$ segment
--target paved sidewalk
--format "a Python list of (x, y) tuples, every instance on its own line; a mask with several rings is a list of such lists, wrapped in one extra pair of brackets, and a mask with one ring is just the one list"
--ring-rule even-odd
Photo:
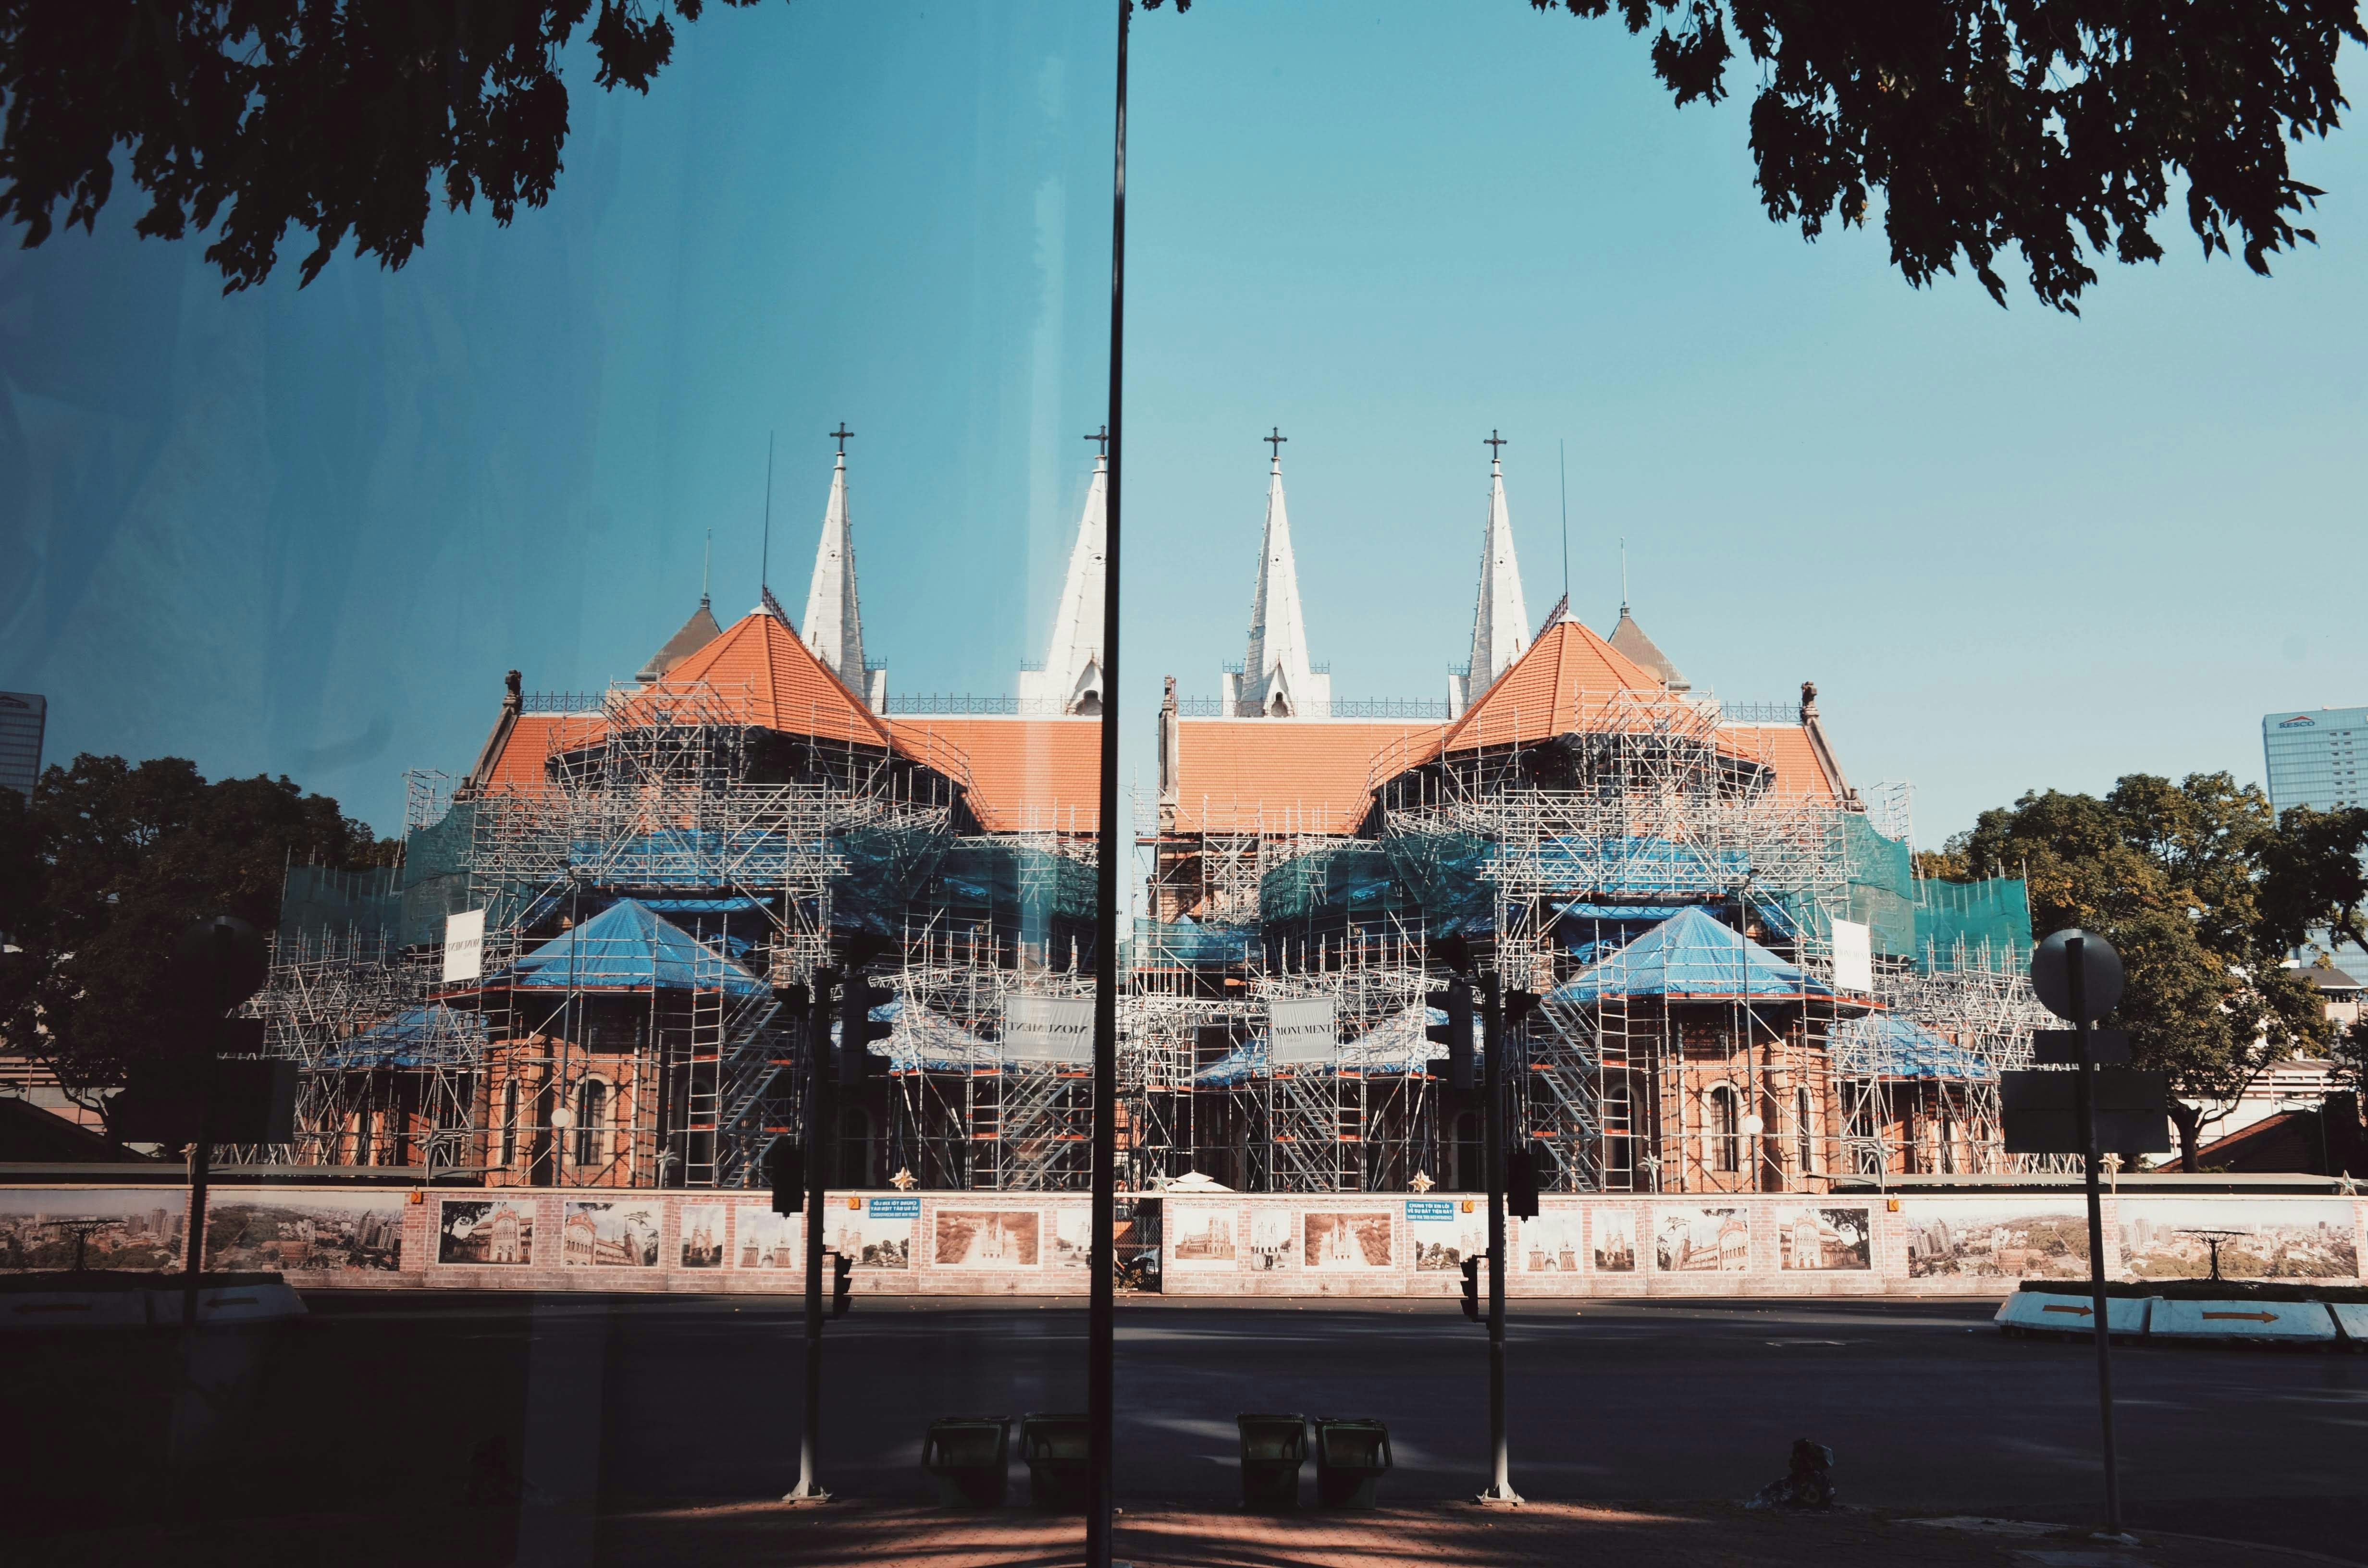
[[(1116, 1555), (1138, 1568), (1321, 1568), (1398, 1564), (1440, 1568), (1584, 1568), (1653, 1564), (1659, 1568), (2293, 1568), (2335, 1561), (2314, 1553), (2149, 1534), (2135, 1548), (2109, 1547), (2051, 1529), (1960, 1520), (1941, 1526), (1848, 1510), (1827, 1515), (1767, 1515), (1727, 1505), (1616, 1507), (1548, 1504), (1508, 1511), (1457, 1506), (1268, 1516), (1187, 1507), (1130, 1509), (1120, 1517)], [(978, 1515), (857, 1503), (807, 1510), (759, 1503), (609, 1517), (601, 1522), (598, 1562), (620, 1568), (717, 1562), (742, 1568), (905, 1563), (919, 1568), (1069, 1568), (1083, 1562), (1080, 1522), (1009, 1508)]]

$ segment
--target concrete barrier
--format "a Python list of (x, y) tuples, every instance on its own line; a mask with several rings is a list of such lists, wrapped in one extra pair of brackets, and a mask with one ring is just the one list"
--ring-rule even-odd
[(2156, 1301), (2148, 1336), (2164, 1340), (2244, 1340), (2305, 1344), (2331, 1342), (2336, 1336), (2335, 1321), (2327, 1303), (2243, 1300)]
[(2347, 1302), (2343, 1303), (2329, 1303), (2328, 1309), (2341, 1335), (2356, 1348), (2368, 1346), (2368, 1302)]
[[(199, 1323), (208, 1325), (283, 1321), (306, 1316), (308, 1312), (297, 1291), (281, 1281), (199, 1290)], [(153, 1309), (164, 1324), (178, 1323), (181, 1307), (179, 1291), (142, 1291), (155, 1300)]]
[(15, 1293), (0, 1296), (0, 1330), (51, 1332), (78, 1328), (103, 1329), (142, 1328), (148, 1325), (147, 1291), (136, 1290), (112, 1290)]
[[(1993, 1320), (2004, 1329), (2032, 1333), (2086, 1334), (2093, 1332), (2093, 1307), (2089, 1296), (2018, 1290), (2005, 1300)], [(2160, 1302), (2153, 1298), (2110, 1297), (2106, 1305), (2110, 1333), (2135, 1336), (2147, 1332), (2150, 1306), (2159, 1308)]]

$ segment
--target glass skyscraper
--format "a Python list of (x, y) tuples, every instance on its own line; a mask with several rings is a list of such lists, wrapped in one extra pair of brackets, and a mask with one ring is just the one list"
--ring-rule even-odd
[(2368, 741), (2368, 708), (2282, 710), (2264, 716), (2262, 723), (2268, 787), (2272, 804), (2280, 812), (2300, 804), (2324, 810), (2368, 804), (2360, 772), (2360, 750)]
[(27, 693), (0, 692), (0, 787), (12, 788), (30, 798), (39, 776), (44, 735), (46, 705), (43, 696)]
[[(2273, 805), (2280, 812), (2293, 806), (2306, 805), (2321, 810), (2368, 805), (2368, 790), (2362, 782), (2360, 751), (2368, 739), (2368, 708), (2273, 711), (2262, 720), (2268, 789)], [(2368, 969), (2368, 952), (2346, 941), (2331, 953), (2334, 963), (2355, 977)], [(2313, 945), (2327, 947), (2327, 932), (2315, 935)]]

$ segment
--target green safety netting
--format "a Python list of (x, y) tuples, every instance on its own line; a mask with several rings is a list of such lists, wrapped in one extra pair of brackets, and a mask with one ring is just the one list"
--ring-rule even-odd
[(864, 929), (890, 937), (901, 931), (906, 912), (942, 867), (953, 842), (948, 835), (929, 829), (857, 827), (826, 835), (827, 850), (839, 864), (830, 884), (830, 916), (834, 927)]
[(1419, 915), (1419, 906), (1398, 879), (1390, 855), (1377, 845), (1364, 843), (1321, 850), (1291, 859), (1267, 872), (1261, 880), (1259, 910), (1265, 923), (1290, 926), (1320, 919), (1389, 914)]
[(1097, 893), (1095, 868), (1081, 859), (1030, 846), (985, 837), (964, 837), (949, 843), (920, 898), (928, 912), (1036, 931), (1053, 919), (1085, 924), (1095, 919)]
[(1132, 959), (1149, 967), (1223, 968), (1247, 964), (1258, 937), (1255, 931), (1242, 927), (1198, 924), (1188, 917), (1172, 923), (1138, 919), (1133, 924), (1133, 942), (1129, 951)]
[(1961, 938), (1970, 949), (1988, 945), (1994, 960), (2013, 965), (2033, 944), (2026, 883), (2021, 879), (1998, 879), (1969, 882), (1919, 881), (1918, 956), (1928, 948), (1946, 960)]

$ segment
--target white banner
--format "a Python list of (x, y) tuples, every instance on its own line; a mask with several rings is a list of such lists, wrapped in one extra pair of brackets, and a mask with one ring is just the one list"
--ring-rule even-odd
[(1014, 995), (1007, 999), (1003, 1035), (1003, 1054), (1007, 1059), (1085, 1063), (1092, 1060), (1095, 1001), (1089, 997), (1076, 998)]
[(1866, 925), (1835, 919), (1831, 925), (1835, 963), (1835, 981), (1839, 991), (1868, 994), (1873, 989), (1871, 927)]
[(1269, 1005), (1269, 1062), (1275, 1065), (1303, 1062), (1328, 1062), (1335, 1058), (1338, 1046), (1336, 999), (1327, 996), (1303, 999), (1272, 1001)]
[(482, 976), (484, 934), (486, 910), (479, 909), (447, 915), (442, 979), (446, 983), (478, 979)]

